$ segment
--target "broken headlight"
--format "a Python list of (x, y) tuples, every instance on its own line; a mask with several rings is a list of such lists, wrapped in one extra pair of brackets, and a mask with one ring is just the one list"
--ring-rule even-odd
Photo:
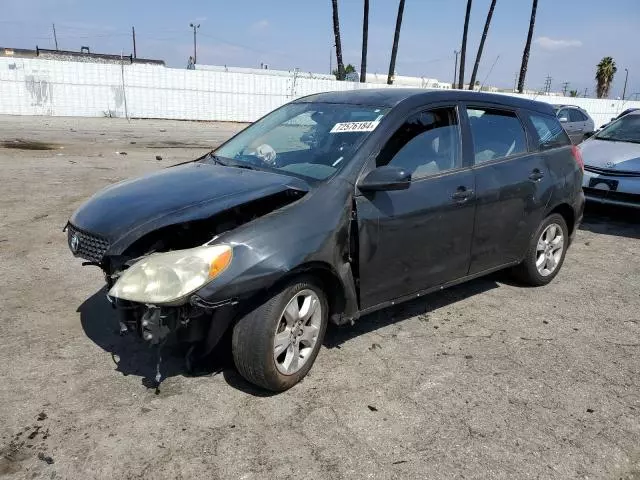
[(232, 248), (227, 245), (213, 245), (162, 253), (153, 254), (136, 263), (124, 272), (109, 292), (109, 296), (140, 303), (159, 304), (173, 302), (187, 296), (218, 276), (228, 267), (232, 258)]

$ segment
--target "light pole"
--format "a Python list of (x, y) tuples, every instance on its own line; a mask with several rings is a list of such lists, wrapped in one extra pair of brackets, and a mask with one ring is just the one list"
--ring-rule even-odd
[(194, 65), (197, 63), (196, 58), (196, 32), (199, 27), (200, 29), (200, 24), (198, 24), (190, 23), (190, 27), (194, 28), (193, 29), (194, 47), (193, 61)]
[(625, 72), (626, 72), (624, 85), (622, 97), (622, 100), (626, 100), (625, 99), (627, 84), (628, 76), (629, 72), (627, 68), (625, 68)]
[(453, 88), (456, 88), (456, 83), (458, 67), (458, 56), (460, 52), (461, 51), (454, 50), (455, 57), (454, 72), (454, 79), (452, 84)]

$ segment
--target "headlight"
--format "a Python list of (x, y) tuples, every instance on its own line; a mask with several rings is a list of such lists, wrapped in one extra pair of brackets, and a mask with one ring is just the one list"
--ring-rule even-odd
[(193, 292), (218, 276), (228, 267), (232, 258), (232, 248), (227, 245), (214, 245), (154, 254), (136, 263), (124, 272), (109, 292), (109, 296), (141, 303), (161, 304), (175, 301)]

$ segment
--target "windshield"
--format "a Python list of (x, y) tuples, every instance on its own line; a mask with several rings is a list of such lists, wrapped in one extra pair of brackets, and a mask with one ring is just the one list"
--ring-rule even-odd
[(595, 135), (595, 138), (602, 140), (618, 141), (636, 143), (640, 143), (640, 115), (636, 114), (628, 114), (611, 123), (609, 126), (605, 127), (602, 131)]
[(219, 163), (242, 167), (280, 171), (297, 176), (318, 180), (323, 180), (335, 173), (350, 160), (363, 139), (376, 128), (388, 109), (361, 105), (318, 103), (291, 103), (280, 108), (250, 126), (213, 153)]

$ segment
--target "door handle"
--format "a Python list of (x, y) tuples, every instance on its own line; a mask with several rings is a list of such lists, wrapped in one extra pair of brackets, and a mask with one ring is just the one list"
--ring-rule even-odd
[(459, 187), (452, 195), (452, 199), (457, 202), (462, 203), (466, 201), (474, 195), (474, 191), (472, 189), (468, 189), (465, 187)]
[(538, 169), (534, 169), (531, 173), (528, 178), (531, 180), (535, 181), (539, 181), (540, 180), (544, 177), (544, 173), (543, 173)]

